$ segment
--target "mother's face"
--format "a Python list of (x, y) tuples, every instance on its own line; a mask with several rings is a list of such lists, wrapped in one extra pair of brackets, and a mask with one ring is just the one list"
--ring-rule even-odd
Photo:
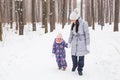
[(72, 23), (76, 24), (76, 20), (71, 20)]

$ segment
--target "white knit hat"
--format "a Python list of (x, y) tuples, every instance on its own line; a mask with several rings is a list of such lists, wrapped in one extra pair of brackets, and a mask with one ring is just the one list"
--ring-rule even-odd
[(70, 20), (77, 20), (80, 16), (80, 11), (79, 10), (81, 9), (75, 8), (71, 14), (70, 15)]
[(62, 38), (62, 34), (60, 33), (58, 33), (56, 37), (57, 38)]

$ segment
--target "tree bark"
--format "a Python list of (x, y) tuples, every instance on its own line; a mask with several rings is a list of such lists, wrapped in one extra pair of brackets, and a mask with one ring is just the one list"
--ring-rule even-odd
[(23, 34), (24, 30), (23, 32), (24, 28), (23, 15), (23, 2), (25, 1), (17, 1), (18, 8), (17, 12), (18, 10), (19, 23), (19, 35), (23, 35)]
[(13, 7), (11, 6), (13, 6), (12, 1), (14, 0), (10, 0), (10, 27), (12, 30), (12, 26), (13, 20), (12, 21), (13, 17), (13, 10), (12, 12)]
[(50, 15), (49, 13), (50, 21), (50, 32), (52, 32), (55, 28), (55, 1), (54, 0), (50, 0)]
[(2, 41), (2, 13), (1, 4), (1, 0), (0, 2), (0, 41)]
[(45, 28), (45, 33), (49, 32), (48, 31), (47, 22), (47, 2), (44, 0), (42, 0), (42, 27)]
[(109, 1), (110, 5), (109, 3), (110, 7), (110, 17), (109, 24), (112, 24), (113, 20), (113, 0), (111, 0)]
[(81, 18), (83, 18), (83, 0), (81, 0)]
[(115, 0), (115, 12), (114, 25), (114, 31), (118, 31), (118, 27), (119, 19), (119, 0)]
[(92, 12), (92, 22), (93, 28), (92, 26), (93, 30), (95, 30), (94, 19), (94, 0), (91, 0)]
[(69, 13), (68, 20), (68, 24), (70, 24), (70, 20), (71, 8), (71, 0), (69, 0)]
[(67, 21), (67, 7), (66, 3), (67, 5), (67, 0), (63, 0), (63, 4), (62, 11), (62, 28), (64, 28), (64, 26)]
[(36, 27), (35, 14), (35, 1), (37, 0), (32, 0), (32, 26), (33, 26), (32, 30), (35, 31), (36, 31)]

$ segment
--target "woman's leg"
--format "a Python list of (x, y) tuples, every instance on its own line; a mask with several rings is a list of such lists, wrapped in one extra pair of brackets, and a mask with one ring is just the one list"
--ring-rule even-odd
[(83, 69), (84, 65), (84, 56), (79, 56), (78, 67), (78, 73), (81, 74), (82, 74)]
[(76, 71), (75, 70), (77, 66), (77, 56), (72, 55), (72, 62), (73, 64), (72, 71)]

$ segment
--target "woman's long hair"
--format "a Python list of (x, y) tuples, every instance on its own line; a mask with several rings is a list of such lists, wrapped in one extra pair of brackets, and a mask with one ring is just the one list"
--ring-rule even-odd
[(76, 25), (76, 33), (78, 33), (79, 26), (79, 22), (77, 18), (76, 23), (76, 24), (73, 23), (71, 27), (71, 29), (72, 31), (75, 26), (73, 25)]

